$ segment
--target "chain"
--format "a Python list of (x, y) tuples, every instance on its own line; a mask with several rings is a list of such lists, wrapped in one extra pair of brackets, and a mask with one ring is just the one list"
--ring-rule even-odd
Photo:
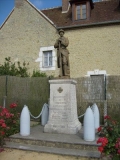
[(40, 116), (41, 116), (46, 105), (47, 105), (48, 108), (48, 104), (45, 103), (42, 108), (42, 110), (38, 116), (36, 117), (34, 117), (31, 113), (29, 109), (30, 116), (33, 118), (36, 119), (40, 118)]
[[(84, 116), (85, 114), (85, 113), (82, 115), (78, 116), (78, 119)], [(90, 108), (92, 109), (92, 105)]]

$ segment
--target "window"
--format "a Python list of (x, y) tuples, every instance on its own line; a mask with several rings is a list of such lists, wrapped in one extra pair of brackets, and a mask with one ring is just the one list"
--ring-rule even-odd
[(52, 65), (52, 51), (43, 51), (43, 67), (51, 67)]
[(80, 5), (76, 5), (76, 20), (82, 19), (86, 19), (87, 18), (86, 9), (86, 4), (78, 4)]
[(56, 63), (57, 59), (55, 51), (54, 46), (51, 46), (47, 47), (42, 47), (40, 48), (39, 57), (34, 61), (36, 62), (40, 62), (40, 70), (42, 71), (55, 70)]
[(72, 7), (72, 19), (73, 21), (80, 20), (80, 21), (83, 20), (81, 21), (85, 20), (83, 21), (90, 20), (91, 15), (91, 11), (94, 7), (93, 2), (92, 0), (69, 0), (70, 3)]
[(102, 0), (93, 0), (93, 2), (100, 2), (104, 0)]

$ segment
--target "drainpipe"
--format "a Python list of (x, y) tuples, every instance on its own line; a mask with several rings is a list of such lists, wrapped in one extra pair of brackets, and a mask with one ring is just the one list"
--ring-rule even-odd
[(104, 75), (104, 87), (105, 85), (104, 94), (105, 92), (104, 101), (104, 115), (105, 117), (108, 113), (107, 112), (107, 98), (106, 94), (107, 90), (106, 85), (106, 75)]
[(3, 108), (6, 108), (6, 104), (7, 94), (7, 86), (8, 80), (8, 76), (6, 74), (6, 78), (5, 82), (6, 80), (5, 85), (5, 96), (3, 98)]

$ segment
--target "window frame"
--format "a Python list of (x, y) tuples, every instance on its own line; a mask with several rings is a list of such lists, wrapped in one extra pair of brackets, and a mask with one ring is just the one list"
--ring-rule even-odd
[[(75, 4), (75, 20), (86, 20), (87, 18), (87, 3), (85, 2), (83, 3), (79, 3)], [(84, 19), (83, 17), (83, 9), (84, 11), (83, 6), (85, 6), (85, 9), (86, 13), (85, 11), (86, 15), (85, 13), (86, 17)], [(79, 19), (78, 17), (78, 9), (77, 9), (79, 6), (79, 10), (80, 14), (79, 13), (80, 17)]]
[[(72, 6), (72, 20), (75, 21), (85, 21), (90, 19), (91, 13), (91, 8), (92, 10), (91, 6), (90, 1), (81, 0), (81, 2), (74, 1), (76, 2), (73, 1), (71, 4)], [(76, 14), (76, 6), (78, 6), (79, 5), (86, 5), (86, 17), (85, 19), (81, 18), (83, 19), (77, 19)]]
[[(56, 69), (56, 63), (57, 59), (55, 50), (54, 46), (50, 46), (46, 47), (40, 47), (39, 57), (34, 61), (36, 62), (40, 62), (40, 65), (39, 66), (41, 71), (45, 71), (54, 70)], [(45, 66), (44, 66), (43, 62), (44, 64), (44, 52), (48, 52), (46, 51), (51, 51), (52, 53), (52, 66), (47, 66), (49, 67)]]
[[(45, 68), (52, 67), (53, 63), (53, 60), (51, 60), (51, 66), (50, 63), (50, 58), (53, 59), (52, 50), (47, 50), (49, 51), (43, 51), (43, 61), (42, 65), (43, 63), (43, 68)], [(45, 65), (46, 61), (47, 59), (47, 65)], [(46, 54), (46, 55), (45, 56), (45, 54)], [(50, 54), (51, 54), (51, 55), (50, 56)]]

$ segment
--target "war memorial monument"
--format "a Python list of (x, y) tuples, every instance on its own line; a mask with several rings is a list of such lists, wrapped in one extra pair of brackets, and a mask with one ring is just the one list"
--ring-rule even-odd
[(56, 78), (52, 80), (49, 80), (50, 86), (50, 97), (49, 114), (49, 118), (47, 123), (44, 128), (44, 132), (55, 133), (75, 134), (81, 129), (81, 124), (78, 119), (77, 110), (76, 90), (76, 81), (72, 79), (70, 79), (70, 73), (69, 56), (69, 52), (67, 48), (69, 42), (68, 38), (64, 37), (64, 30), (60, 29), (59, 32), (60, 37), (57, 39), (54, 45), (54, 46), (57, 50), (57, 63), (58, 67), (60, 70), (59, 76)]

